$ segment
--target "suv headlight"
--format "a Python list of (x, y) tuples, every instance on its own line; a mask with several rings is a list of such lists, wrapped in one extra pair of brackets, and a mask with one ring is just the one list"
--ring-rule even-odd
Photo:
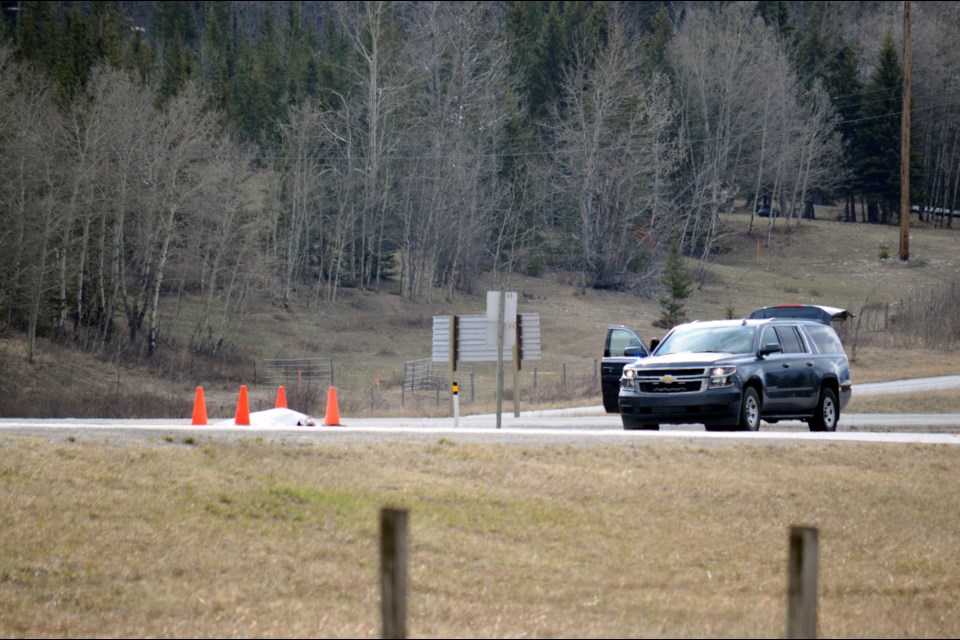
[(622, 373), (622, 378), (628, 380), (632, 380), (635, 378), (636, 374), (635, 370), (631, 369), (624, 369)]
[(733, 385), (733, 379), (736, 373), (736, 366), (720, 366), (710, 369), (709, 376), (709, 384), (710, 388), (719, 388), (728, 387)]

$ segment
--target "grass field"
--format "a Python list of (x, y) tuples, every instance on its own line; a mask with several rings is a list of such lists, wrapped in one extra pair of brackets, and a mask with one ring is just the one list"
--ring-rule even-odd
[[(135, 444), (6, 437), (0, 441), (0, 637), (379, 637), (378, 514), (384, 505), (409, 509), (411, 526), (409, 620), (410, 637), (781, 637), (785, 634), (787, 538), (791, 525), (816, 526), (820, 532), (819, 635), (830, 637), (960, 637), (960, 529), (959, 446), (681, 444), (650, 440), (614, 447), (462, 444), (442, 437), (426, 446), (392, 441), (354, 445), (267, 443), (252, 438), (238, 445), (213, 445), (173, 437)], [(960, 237), (951, 230), (915, 229), (909, 266), (879, 259), (878, 247), (896, 241), (897, 228), (840, 224), (823, 215), (793, 231), (748, 237), (732, 233), (687, 307), (690, 318), (717, 318), (780, 302), (815, 302), (859, 311), (870, 303), (896, 303), (960, 273)], [(259, 302), (243, 320), (240, 351), (252, 359), (303, 354), (335, 357), (341, 416), (443, 414), (430, 397), (400, 401), (399, 382), (404, 361), (429, 356), (432, 315), (483, 313), (484, 294), (431, 305), (412, 305), (391, 294), (347, 292), (338, 308), (280, 310)], [(35, 363), (26, 364), (24, 342), (8, 335), (0, 340), (0, 407), (7, 416), (74, 398), (96, 410), (133, 413), (159, 398), (171, 417), (189, 418), (196, 386), (204, 385), (211, 418), (234, 416), (239, 381), (250, 385), (252, 410), (271, 407), (276, 390), (247, 378), (225, 382), (206, 364), (171, 357), (166, 368), (182, 372), (176, 378), (41, 345)], [(601, 404), (595, 370), (607, 324), (627, 323), (649, 337), (659, 335), (657, 297), (580, 289), (560, 273), (540, 279), (514, 278), (522, 313), (541, 313), (544, 358), (523, 367), (522, 408)], [(854, 383), (960, 373), (956, 351), (897, 342), (883, 332), (855, 334)], [(957, 412), (959, 394), (937, 393), (853, 399), (848, 411)], [(464, 411), (489, 411), (493, 404), (492, 366), (475, 368), (476, 397)], [(287, 392), (294, 410), (322, 400), (324, 389), (294, 389)]]
[(7, 637), (379, 637), (378, 513), (385, 505), (410, 511), (409, 637), (782, 637), (785, 633), (787, 542), (790, 525), (816, 526), (820, 533), (819, 630), (823, 637), (958, 637), (960, 589), (958, 447), (683, 444), (653, 441), (614, 447), (550, 447), (517, 445), (465, 445), (443, 438), (426, 445), (390, 442), (352, 446), (264, 444), (253, 439), (240, 445), (191, 445), (170, 440), (127, 447), (111, 443), (52, 443), (25, 438), (5, 438), (0, 449), (0, 482), (3, 498), (0, 545), (0, 635)]

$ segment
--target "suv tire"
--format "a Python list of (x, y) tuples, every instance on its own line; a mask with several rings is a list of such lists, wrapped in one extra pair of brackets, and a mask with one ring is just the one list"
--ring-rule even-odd
[(746, 387), (743, 392), (739, 417), (738, 428), (744, 431), (758, 431), (760, 426), (761, 418), (761, 405), (758, 393), (754, 387)]
[(816, 410), (809, 423), (810, 431), (819, 432), (832, 432), (836, 431), (840, 411), (836, 396), (833, 390), (829, 388), (823, 388), (820, 393), (819, 399), (817, 405)]

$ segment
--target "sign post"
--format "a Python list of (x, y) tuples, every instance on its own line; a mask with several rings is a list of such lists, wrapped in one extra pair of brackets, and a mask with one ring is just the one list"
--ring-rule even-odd
[[(457, 350), (458, 340), (458, 316), (454, 315), (450, 317), (449, 338), (449, 380), (453, 381), (456, 377), (457, 370), (458, 348)], [(451, 411), (455, 410), (451, 403)], [(455, 396), (450, 399), (452, 404)]]
[[(498, 428), (502, 412), (503, 376), (503, 363), (506, 357), (514, 361), (514, 415), (519, 418), (520, 390), (520, 369), (523, 360), (539, 360), (541, 356), (540, 319), (538, 314), (516, 314), (517, 293), (512, 292), (488, 292), (488, 306), (486, 315), (444, 316), (434, 316), (432, 348), (432, 362), (446, 363), (451, 381), (456, 378), (458, 362), (498, 362), (497, 384)], [(451, 393), (450, 412), (454, 411), (454, 398)]]
[(503, 354), (505, 329), (504, 324), (506, 315), (505, 313), (506, 309), (505, 292), (500, 291), (497, 309), (498, 313), (497, 320), (497, 383), (496, 410), (496, 428), (500, 430), (502, 419), (503, 374)]
[[(496, 409), (496, 427), (501, 429), (504, 368), (504, 352), (506, 348), (511, 348), (514, 354), (512, 358), (516, 362), (519, 358), (517, 314), (517, 292), (487, 291), (487, 312), (488, 344), (494, 334), (497, 357), (497, 386)], [(515, 402), (515, 416), (519, 417), (518, 376), (515, 366), (514, 376)]]
[(519, 419), (520, 411), (519, 405), (520, 393), (520, 379), (521, 357), (520, 349), (521, 347), (521, 342), (519, 334), (520, 330), (520, 324), (514, 323), (514, 332), (515, 336), (513, 348), (513, 377), (514, 417)]
[(452, 384), (452, 400), (453, 404), (454, 426), (456, 429), (459, 425), (459, 407), (458, 388), (458, 384), (455, 380)]

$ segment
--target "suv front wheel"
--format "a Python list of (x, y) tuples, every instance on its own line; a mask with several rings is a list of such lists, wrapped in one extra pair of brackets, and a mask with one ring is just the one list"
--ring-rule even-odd
[(758, 394), (755, 388), (751, 387), (746, 387), (743, 392), (738, 426), (740, 430), (749, 431), (758, 431), (760, 426), (761, 418), (761, 406)]
[(836, 396), (833, 390), (829, 388), (825, 388), (821, 390), (816, 410), (809, 424), (810, 431), (819, 432), (825, 431), (830, 432), (836, 431), (840, 411)]

